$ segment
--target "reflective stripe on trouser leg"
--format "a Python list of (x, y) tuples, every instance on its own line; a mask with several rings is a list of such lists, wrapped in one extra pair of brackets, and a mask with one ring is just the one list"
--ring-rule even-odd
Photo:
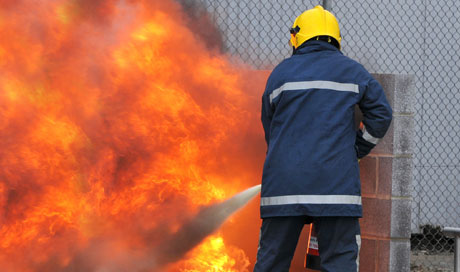
[(358, 255), (356, 260), (357, 270), (355, 271), (359, 272), (359, 259), (360, 259), (359, 257), (361, 245), (361, 237), (360, 235), (356, 235), (356, 241), (358, 248)]
[(254, 268), (254, 272), (289, 272), (290, 265), (294, 254), (301, 231), (307, 220), (307, 216), (297, 216), (293, 217), (278, 217), (264, 218), (262, 224), (257, 255), (257, 260)]
[(358, 218), (352, 217), (318, 217), (313, 221), (316, 227), (319, 249), (319, 253), (321, 260), (321, 272), (345, 272), (356, 271), (358, 270), (359, 260), (358, 261), (360, 246), (360, 231)]

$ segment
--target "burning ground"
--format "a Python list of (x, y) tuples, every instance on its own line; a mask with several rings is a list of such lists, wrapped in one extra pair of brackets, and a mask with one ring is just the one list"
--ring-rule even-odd
[[(0, 0), (0, 269), (6, 271), (159, 271), (154, 255), (168, 241), (187, 244), (186, 237), (179, 241), (170, 239), (197, 214), (207, 212), (202, 207), (218, 202), (259, 182), (265, 148), (259, 118), (259, 99), (266, 75), (232, 65), (221, 51), (221, 37), (206, 14), (172, 1), (60, 0), (35, 1), (31, 0)], [(257, 237), (257, 233), (239, 233), (248, 224), (259, 226), (257, 210), (253, 209), (205, 240), (190, 252), (168, 258), (162, 271), (247, 271), (257, 247), (257, 240), (248, 242), (247, 235)]]

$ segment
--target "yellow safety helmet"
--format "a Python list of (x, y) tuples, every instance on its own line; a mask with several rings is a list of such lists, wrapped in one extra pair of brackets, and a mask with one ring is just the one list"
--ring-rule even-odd
[(296, 49), (303, 43), (308, 40), (315, 37), (322, 36), (329, 36), (337, 41), (340, 49), (341, 45), (341, 38), (339, 26), (338, 22), (335, 16), (330, 12), (326, 10), (321, 6), (318, 5), (312, 9), (306, 10), (301, 15), (297, 17), (290, 31), (291, 33), (291, 37), (290, 41), (292, 46)]

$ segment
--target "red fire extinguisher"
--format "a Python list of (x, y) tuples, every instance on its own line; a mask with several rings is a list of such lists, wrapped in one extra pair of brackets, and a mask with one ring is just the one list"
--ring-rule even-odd
[(308, 239), (307, 248), (304, 265), (308, 272), (309, 271), (320, 271), (320, 258), (318, 248), (318, 242), (316, 232), (313, 223), (311, 223), (310, 226), (310, 231)]

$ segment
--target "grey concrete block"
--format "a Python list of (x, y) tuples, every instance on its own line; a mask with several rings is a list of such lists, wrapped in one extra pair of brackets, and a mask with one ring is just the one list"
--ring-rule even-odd
[(392, 193), (393, 174), (393, 159), (395, 159), (392, 156), (388, 157), (378, 157), (378, 180), (377, 193), (378, 195), (386, 197), (386, 196), (391, 197)]
[(396, 75), (392, 74), (371, 74), (380, 84), (382, 87), (385, 93), (387, 99), (391, 107), (394, 108), (394, 104), (396, 81)]
[(391, 192), (392, 196), (403, 197), (410, 197), (412, 189), (412, 179), (413, 161), (412, 157), (393, 157), (392, 160), (392, 188)]
[(410, 240), (390, 240), (390, 263), (389, 272), (410, 272)]
[(415, 99), (415, 77), (412, 75), (395, 75), (395, 86), (393, 108), (394, 113), (414, 113), (414, 106), (416, 102)]
[(381, 139), (372, 151), (373, 154), (386, 154), (393, 155), (394, 151), (394, 129), (395, 125), (394, 124), (394, 120), (393, 120), (388, 130), (383, 139)]
[(411, 234), (410, 232), (411, 220), (411, 198), (392, 198), (391, 205), (391, 229), (390, 236), (393, 238), (405, 238), (409, 239)]
[(386, 96), (389, 103), (392, 108), (394, 113), (414, 113), (415, 97), (415, 75), (384, 74), (371, 74), (381, 85), (384, 90)]
[(413, 153), (414, 137), (414, 119), (412, 115), (394, 115), (392, 123), (393, 123), (393, 131), (394, 135), (393, 140), (393, 154), (400, 155), (408, 155)]
[(415, 101), (415, 91), (414, 76), (410, 75), (376, 74), (372, 74), (377, 81), (381, 84), (384, 90), (391, 107), (393, 108), (393, 121), (386, 135), (373, 150), (373, 154), (411, 154), (413, 151), (413, 143), (414, 131), (413, 108)]
[(372, 152), (375, 154), (404, 155), (409, 155), (413, 153), (414, 146), (414, 119), (412, 115), (394, 115), (392, 122), (386, 134), (383, 139), (381, 139)]
[(396, 197), (410, 197), (412, 189), (412, 179), (413, 161), (412, 157), (398, 157), (391, 156), (387, 157), (378, 157), (378, 184), (377, 193), (380, 195), (390, 195)]

